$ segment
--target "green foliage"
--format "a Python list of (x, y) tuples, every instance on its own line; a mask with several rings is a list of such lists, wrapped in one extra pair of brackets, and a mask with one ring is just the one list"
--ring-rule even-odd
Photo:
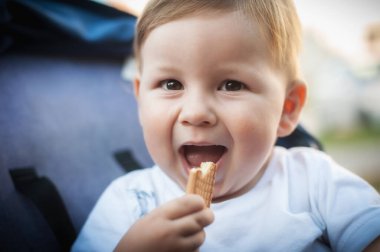
[[(337, 150), (341, 153), (347, 153), (347, 160), (340, 160), (345, 162), (348, 167), (350, 163), (349, 159), (354, 159), (358, 156), (363, 155), (363, 152), (370, 150), (376, 150), (370, 152), (375, 153), (377, 149), (380, 156), (380, 125), (376, 126), (368, 127), (360, 127), (350, 130), (332, 130), (321, 135), (319, 138), (325, 149), (327, 153), (331, 153), (336, 154)], [(380, 193), (380, 176), (378, 172), (375, 172), (376, 176), (365, 177), (366, 180)], [(374, 168), (379, 171), (380, 167), (380, 163), (378, 168)], [(344, 155), (340, 155), (340, 157), (344, 157)]]
[(352, 145), (361, 144), (370, 144), (376, 146), (376, 145), (380, 148), (380, 124), (379, 126), (367, 128), (361, 127), (362, 128), (357, 128), (350, 130), (333, 130), (323, 133), (320, 138), (322, 143), (326, 146)]

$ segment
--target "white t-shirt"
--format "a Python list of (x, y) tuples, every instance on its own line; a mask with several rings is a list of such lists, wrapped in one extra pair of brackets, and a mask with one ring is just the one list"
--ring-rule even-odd
[[(345, 251), (360, 251), (380, 234), (380, 195), (368, 183), (336, 164), (324, 153), (308, 148), (294, 148), (289, 150), (279, 147), (275, 147), (271, 162), (258, 184), (244, 195), (224, 202), (211, 204), (216, 220), (206, 228), (206, 239), (199, 251)], [(121, 238), (135, 221), (163, 203), (183, 195), (184, 191), (155, 165), (154, 167), (129, 173), (115, 180), (103, 193), (81, 231), (73, 247), (73, 251), (112, 251)]]

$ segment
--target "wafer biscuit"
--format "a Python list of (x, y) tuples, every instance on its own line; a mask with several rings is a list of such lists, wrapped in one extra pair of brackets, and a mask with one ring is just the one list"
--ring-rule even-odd
[(212, 201), (213, 191), (215, 179), (216, 167), (215, 163), (211, 162), (202, 162), (200, 167), (190, 169), (190, 172), (187, 185), (186, 192), (192, 194), (197, 194), (203, 197), (205, 201), (207, 207), (210, 207), (211, 201)]

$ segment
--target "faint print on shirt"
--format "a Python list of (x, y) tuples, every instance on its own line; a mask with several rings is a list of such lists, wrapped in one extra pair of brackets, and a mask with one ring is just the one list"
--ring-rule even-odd
[(134, 189), (130, 190), (127, 191), (134, 195), (136, 202), (138, 203), (139, 209), (138, 217), (140, 218), (144, 216), (157, 206), (157, 200), (155, 192), (148, 192), (140, 190)]

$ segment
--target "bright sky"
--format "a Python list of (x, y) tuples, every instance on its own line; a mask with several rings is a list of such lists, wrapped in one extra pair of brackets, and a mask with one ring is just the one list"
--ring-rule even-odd
[(322, 35), (326, 36), (326, 40), (330, 45), (333, 48), (337, 50), (346, 57), (351, 60), (359, 59), (363, 57), (366, 52), (364, 44), (364, 34), (365, 28), (369, 23), (380, 22), (380, 0), (295, 0), (299, 15), (305, 29), (310, 29), (317, 30)]

